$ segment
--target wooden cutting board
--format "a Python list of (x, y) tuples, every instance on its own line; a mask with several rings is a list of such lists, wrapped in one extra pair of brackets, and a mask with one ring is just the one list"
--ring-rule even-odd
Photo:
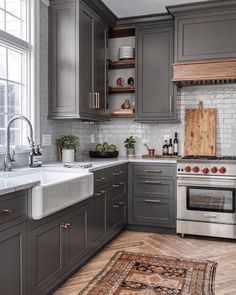
[(186, 109), (185, 112), (185, 155), (208, 156), (215, 156), (216, 154), (216, 109), (210, 108), (204, 109), (202, 102), (199, 102), (198, 109)]

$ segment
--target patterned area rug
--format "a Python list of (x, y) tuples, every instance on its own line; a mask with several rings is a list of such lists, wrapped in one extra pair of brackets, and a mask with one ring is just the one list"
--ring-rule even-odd
[(131, 253), (122, 251), (116, 253), (106, 266), (87, 286), (87, 287), (77, 295), (214, 295), (214, 280), (217, 263), (210, 261), (205, 261), (185, 259), (180, 259), (175, 257), (159, 256)]

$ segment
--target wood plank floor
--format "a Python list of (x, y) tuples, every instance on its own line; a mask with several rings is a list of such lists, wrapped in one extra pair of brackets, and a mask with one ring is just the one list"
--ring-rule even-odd
[(232, 240), (217, 239), (187, 236), (183, 240), (181, 237), (174, 235), (166, 235), (147, 233), (124, 231), (114, 240), (107, 246), (87, 264), (60, 288), (53, 295), (77, 295), (86, 285), (106, 264), (116, 251), (123, 250), (160, 255), (166, 255), (189, 258), (215, 260), (218, 264), (216, 278), (216, 295), (236, 295), (236, 241)]

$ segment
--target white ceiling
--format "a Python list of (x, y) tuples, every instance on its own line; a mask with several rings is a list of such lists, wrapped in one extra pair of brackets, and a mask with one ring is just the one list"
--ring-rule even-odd
[(119, 18), (136, 16), (152, 14), (165, 13), (167, 12), (165, 7), (171, 5), (175, 5), (187, 3), (200, 2), (209, 1), (207, 0), (102, 0), (111, 11)]

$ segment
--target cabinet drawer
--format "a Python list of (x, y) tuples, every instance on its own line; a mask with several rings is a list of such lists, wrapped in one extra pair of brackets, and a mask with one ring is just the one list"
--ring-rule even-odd
[(111, 202), (111, 224), (112, 230), (116, 230), (120, 229), (127, 224), (127, 197), (126, 195), (115, 199)]
[(112, 168), (110, 172), (110, 178), (111, 180), (115, 180), (121, 177), (125, 177), (126, 176), (128, 171), (127, 170), (127, 165), (125, 164), (126, 165), (122, 165)]
[(94, 173), (94, 186), (96, 187), (107, 184), (108, 182), (108, 176), (104, 171), (102, 172), (98, 172)]
[(173, 198), (174, 196), (174, 182), (173, 180), (163, 179), (158, 180), (154, 179), (142, 178), (136, 178), (134, 181), (134, 197), (150, 197), (148, 196), (154, 197), (169, 198)]
[(159, 177), (174, 177), (175, 170), (173, 166), (161, 165), (134, 165), (134, 175), (137, 176), (142, 176)]
[(113, 181), (111, 184), (110, 190), (111, 192), (111, 198), (113, 199), (119, 196), (123, 195), (127, 193), (127, 183), (125, 179), (122, 179), (118, 181)]
[(134, 220), (138, 223), (143, 224), (141, 225), (160, 226), (164, 226), (162, 227), (169, 226), (167, 227), (172, 226), (174, 222), (173, 217), (174, 219), (174, 214), (173, 210), (174, 210), (173, 200), (164, 199), (142, 198), (136, 198), (134, 201)]
[(0, 196), (0, 224), (11, 221), (11, 220), (24, 216), (26, 216), (27, 212), (27, 192), (25, 191), (22, 191), (10, 194), (9, 194), (5, 196)]

